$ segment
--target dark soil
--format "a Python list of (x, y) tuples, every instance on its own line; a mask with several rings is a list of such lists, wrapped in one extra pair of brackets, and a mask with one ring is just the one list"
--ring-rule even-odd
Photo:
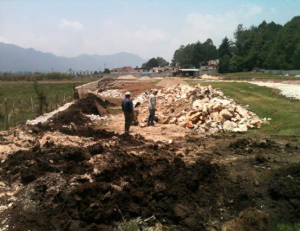
[(102, 99), (93, 94), (89, 93), (84, 98), (80, 99), (75, 103), (68, 108), (69, 111), (75, 111), (79, 110), (84, 113), (87, 114), (93, 114), (98, 115), (98, 111), (96, 105), (95, 106), (95, 101), (101, 106), (105, 109), (109, 106), (118, 106), (114, 104), (113, 104), (106, 100), (102, 100)]
[[(0, 165), (2, 181), (9, 185), (21, 184), (21, 190), (15, 195), (17, 199), (9, 210), (10, 217), (9, 224), (10, 230), (113, 230), (116, 222), (138, 217), (147, 218), (153, 216), (166, 227), (176, 226), (176, 230), (221, 230), (222, 225), (236, 217), (243, 220), (243, 230), (276, 230), (276, 222), (299, 222), (300, 190), (299, 186), (300, 176), (300, 165), (296, 164), (286, 168), (281, 168), (275, 171), (267, 170), (274, 164), (279, 164), (278, 160), (274, 163), (275, 155), (292, 155), (297, 153), (297, 145), (280, 144), (274, 141), (249, 139), (241, 139), (233, 137), (216, 137), (200, 140), (189, 138), (170, 144), (148, 142), (141, 136), (120, 135), (102, 130), (95, 131), (89, 128), (80, 128), (75, 135), (94, 137), (97, 143), (86, 148), (57, 146), (46, 144), (42, 148), (37, 141), (29, 151), (19, 151), (11, 155)], [(252, 173), (255, 169), (262, 179), (257, 186), (253, 184)], [(251, 216), (262, 213), (258, 212), (263, 210), (262, 220), (257, 216), (251, 224)], [(175, 155), (175, 151), (186, 147), (183, 155)], [(237, 160), (227, 162), (223, 160), (234, 156)], [(200, 144), (206, 147), (204, 152), (198, 151)], [(213, 141), (216, 146), (209, 146)]]
[[(31, 127), (34, 133), (40, 133), (46, 131), (57, 130), (67, 134), (82, 133), (82, 130), (80, 133), (78, 130), (87, 129), (88, 125), (92, 121), (84, 114), (91, 114), (103, 116), (109, 114), (109, 111), (105, 109), (111, 106), (113, 107), (116, 106), (114, 103), (111, 103), (107, 100), (103, 100), (95, 95), (90, 93), (83, 98), (78, 100), (67, 109), (59, 113), (53, 117), (53, 119), (45, 124), (40, 124)], [(98, 110), (97, 107), (95, 101), (98, 103)], [(99, 112), (100, 109), (101, 115)]]

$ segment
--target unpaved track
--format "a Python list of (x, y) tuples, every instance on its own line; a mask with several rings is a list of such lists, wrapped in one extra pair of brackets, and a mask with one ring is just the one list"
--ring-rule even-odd
[(260, 82), (250, 82), (251, 84), (255, 84), (255, 85), (267, 87), (277, 89), (281, 91), (280, 94), (284, 95), (286, 97), (300, 100), (300, 85), (298, 84), (290, 84), (278, 83)]

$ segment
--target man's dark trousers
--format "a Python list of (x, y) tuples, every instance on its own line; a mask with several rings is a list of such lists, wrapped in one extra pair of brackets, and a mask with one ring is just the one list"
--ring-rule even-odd
[(133, 117), (132, 114), (132, 112), (126, 112), (125, 110), (124, 114), (125, 118), (125, 132), (129, 132), (129, 129), (131, 125)]
[(149, 124), (154, 125), (155, 110), (153, 109), (154, 110), (150, 109), (149, 108), (149, 112), (150, 114), (148, 118), (148, 125), (151, 125)]

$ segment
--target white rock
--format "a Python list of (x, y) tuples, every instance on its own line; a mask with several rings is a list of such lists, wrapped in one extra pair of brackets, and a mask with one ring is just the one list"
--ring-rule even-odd
[(242, 117), (247, 118), (248, 116), (248, 111), (240, 106), (239, 104), (236, 108), (236, 112), (238, 112), (241, 116)]
[(233, 122), (229, 121), (225, 121), (223, 125), (224, 132), (225, 131), (233, 131), (233, 129), (237, 127), (237, 124)]
[(248, 128), (247, 129), (247, 125), (239, 125), (238, 127), (233, 129), (232, 131), (235, 132), (247, 132)]

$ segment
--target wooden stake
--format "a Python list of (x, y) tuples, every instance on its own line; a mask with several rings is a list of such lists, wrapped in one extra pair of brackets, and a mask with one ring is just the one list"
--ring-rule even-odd
[(73, 99), (74, 101), (75, 97), (76, 88), (74, 83), (73, 88)]
[(24, 113), (23, 109), (23, 105), (20, 98), (18, 97), (19, 104), (20, 110), (22, 121), (23, 122), (25, 122)]
[(50, 103), (50, 111), (53, 111), (53, 96), (51, 96)]
[(13, 102), (13, 118), (14, 128), (16, 126), (16, 122), (15, 113), (15, 102)]
[(7, 100), (5, 97), (4, 102), (4, 130), (8, 130), (8, 109), (7, 104)]
[(34, 117), (35, 114), (33, 100), (31, 96), (31, 105), (33, 117)]

